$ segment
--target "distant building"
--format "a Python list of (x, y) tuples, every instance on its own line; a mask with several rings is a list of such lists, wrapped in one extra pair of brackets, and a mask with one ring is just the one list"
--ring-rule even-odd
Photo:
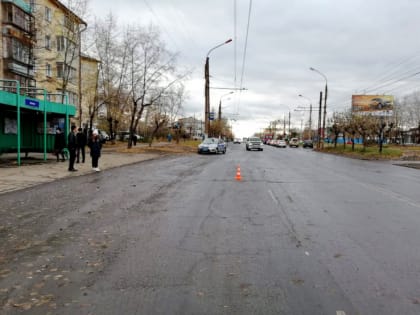
[(83, 54), (81, 56), (81, 105), (78, 110), (77, 116), (77, 120), (79, 121), (81, 126), (88, 128), (90, 125), (90, 120), (96, 120), (96, 118), (106, 118), (107, 114), (106, 107), (102, 106), (98, 108), (97, 99), (97, 90), (99, 71), (99, 67), (100, 61), (96, 59)]
[(204, 133), (204, 122), (195, 118), (196, 117), (189, 117), (187, 118), (183, 118), (179, 119), (179, 121), (186, 135), (190, 138), (197, 139), (201, 139), (201, 138)]

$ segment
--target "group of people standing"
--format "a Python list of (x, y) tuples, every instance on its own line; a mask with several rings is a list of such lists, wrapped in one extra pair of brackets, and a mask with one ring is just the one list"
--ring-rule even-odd
[[(99, 158), (101, 154), (102, 144), (100, 140), (99, 135), (97, 130), (93, 130), (93, 131), (89, 137), (80, 127), (76, 133), (76, 126), (73, 125), (69, 134), (67, 140), (67, 147), (69, 154), (69, 164), (68, 171), (74, 172), (78, 170), (74, 168), (75, 161), (77, 163), (81, 162), (85, 163), (85, 148), (87, 144), (90, 149), (90, 154), (92, 161), (92, 170), (96, 171), (100, 171), (98, 164)], [(65, 142), (65, 138), (64, 134), (59, 126), (56, 131), (54, 150), (55, 154), (57, 158), (57, 162), (59, 162), (61, 154), (61, 161), (64, 162), (65, 160), (64, 154)]]

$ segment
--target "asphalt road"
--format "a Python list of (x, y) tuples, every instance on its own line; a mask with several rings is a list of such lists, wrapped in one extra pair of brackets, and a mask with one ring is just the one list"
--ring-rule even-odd
[[(225, 155), (192, 155), (169, 157), (79, 177), (70, 178), (16, 192), (0, 195), (0, 314), (96, 314), (334, 314), (420, 314), (420, 171), (380, 162), (371, 162), (347, 159), (302, 149), (264, 147), (264, 152), (247, 152), (243, 144), (230, 144)], [(241, 171), (241, 182), (235, 179), (238, 165)]]

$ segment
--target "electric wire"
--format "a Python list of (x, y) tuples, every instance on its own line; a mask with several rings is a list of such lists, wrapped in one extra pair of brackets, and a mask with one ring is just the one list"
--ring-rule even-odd
[(248, 17), (247, 24), (245, 40), (244, 48), (244, 52), (243, 56), (241, 73), (240, 84), (240, 88), (241, 90), (243, 86), (243, 82), (245, 67), (246, 57), (248, 41), (249, 33), (250, 20), (251, 16), (252, 6), (252, 0), (250, 0), (249, 3)]
[(237, 110), (238, 112), (240, 101), (240, 97), (242, 92), (243, 86), (243, 82), (245, 69), (246, 57), (248, 41), (249, 33), (250, 22), (252, 9), (252, 0), (250, 0), (249, 3), (248, 15), (247, 22), (246, 33), (245, 37), (244, 50), (242, 62), (241, 74), (239, 88), (239, 93), (238, 106)]
[(159, 25), (166, 34), (168, 37), (173, 43), (178, 51), (180, 50), (178, 45), (177, 43), (164, 26), (164, 25), (161, 21), (157, 14), (154, 11), (150, 5), (147, 0), (143, 0), (143, 1), (149, 10), (156, 19), (157, 20)]
[[(419, 52), (416, 53), (416, 54), (409, 57), (406, 57), (399, 62), (398, 61), (394, 67), (387, 70), (385, 72), (377, 81), (377, 83), (366, 88), (360, 90), (368, 90), (372, 89), (378, 84), (391, 80), (393, 76), (397, 74), (400, 69), (404, 64), (409, 62), (409, 61), (419, 57)], [(388, 63), (389, 66), (392, 63)], [(409, 65), (410, 64), (406, 65), (409, 66)]]
[(234, 0), (234, 88), (238, 87), (237, 86), (237, 2), (238, 1)]

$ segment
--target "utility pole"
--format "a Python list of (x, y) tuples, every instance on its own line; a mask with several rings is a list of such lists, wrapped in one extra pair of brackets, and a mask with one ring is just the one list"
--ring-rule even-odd
[(207, 55), (206, 59), (205, 68), (205, 129), (204, 133), (207, 134), (208, 134), (209, 130), (209, 122), (210, 124), (209, 117), (210, 100), (209, 91), (209, 58)]
[[(324, 111), (322, 128), (321, 133), (322, 131), (322, 148), (324, 148), (325, 130), (326, 112), (327, 101), (328, 89), (328, 81), (326, 75), (318, 70), (312, 67), (309, 68), (311, 69), (309, 70), (314, 71), (321, 75), (325, 80), (325, 86), (324, 105)], [(321, 111), (321, 108), (320, 109)]]
[(322, 91), (320, 91), (319, 109), (318, 122), (318, 134), (317, 149), (320, 149), (321, 133), (321, 124), (322, 106)]
[(310, 139), (313, 140), (312, 131), (312, 104), (310, 104), (310, 110), (309, 123)]
[(326, 115), (327, 115), (326, 109), (327, 105), (327, 83), (325, 86), (324, 104), (323, 122), (322, 129), (322, 137), (323, 139), (322, 144), (322, 148), (324, 148), (325, 132)]
[(209, 112), (210, 114), (210, 95), (209, 88), (210, 90), (209, 75), (209, 55), (213, 50), (231, 42), (232, 40), (233, 39), (229, 39), (224, 42), (214, 47), (209, 50), (206, 56), (205, 69), (205, 133), (208, 134), (210, 127)]
[(288, 123), (289, 129), (289, 137), (291, 134), (291, 113), (289, 110), (289, 119)]
[(283, 139), (285, 139), (286, 135), (286, 121), (285, 116), (284, 114), (284, 119), (283, 120), (284, 124), (283, 129)]

